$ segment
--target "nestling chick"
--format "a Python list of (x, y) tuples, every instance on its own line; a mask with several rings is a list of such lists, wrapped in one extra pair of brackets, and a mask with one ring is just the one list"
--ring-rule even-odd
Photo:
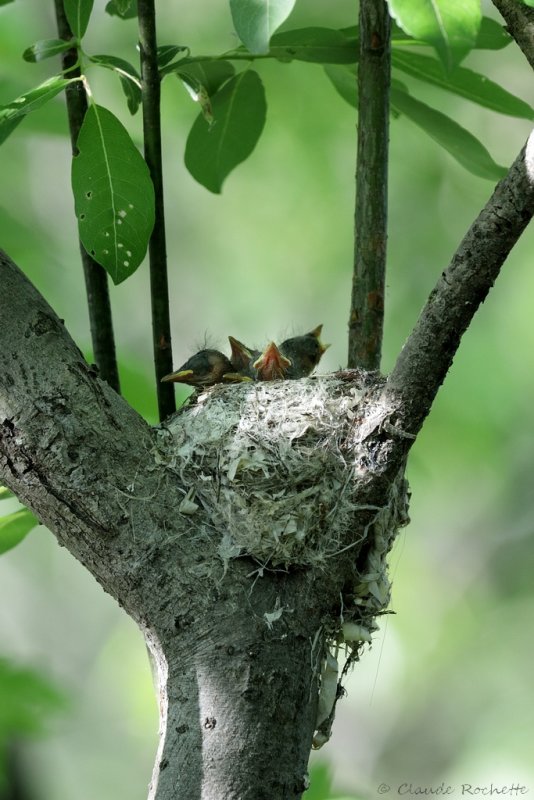
[(296, 379), (310, 375), (319, 362), (323, 354), (330, 345), (324, 344), (319, 340), (323, 325), (321, 324), (305, 335), (290, 338), (281, 343), (279, 350), (283, 357), (290, 360), (290, 364), (285, 373), (284, 377), (290, 379)]
[(219, 351), (212, 349), (204, 349), (195, 354), (182, 365), (179, 370), (163, 377), (161, 382), (175, 382), (184, 383), (194, 386), (208, 387), (222, 381), (224, 374), (232, 372), (232, 365), (227, 357)]
[(261, 354), (260, 351), (248, 347), (238, 340), (231, 336), (228, 337), (231, 348), (231, 355), (230, 360), (232, 367), (232, 372), (225, 374), (224, 381), (238, 381), (257, 380), (257, 372), (252, 365)]
[(257, 375), (256, 379), (262, 381), (281, 379), (287, 377), (288, 370), (291, 366), (291, 361), (282, 354), (274, 342), (270, 342), (259, 357), (252, 365), (255, 370)]

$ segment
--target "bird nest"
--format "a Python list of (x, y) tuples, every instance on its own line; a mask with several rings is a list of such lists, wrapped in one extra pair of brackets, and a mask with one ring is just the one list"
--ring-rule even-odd
[[(200, 543), (215, 540), (217, 551), (226, 568), (231, 559), (247, 556), (257, 561), (259, 574), (266, 568), (312, 567), (323, 571), (331, 558), (354, 555), (354, 584), (343, 592), (338, 616), (324, 620), (311, 649), (316, 654), (319, 691), (314, 748), (320, 747), (328, 740), (345, 676), (366, 645), (370, 645), (378, 616), (386, 612), (390, 599), (387, 557), (399, 527), (407, 523), (407, 485), (401, 472), (378, 497), (368, 492), (374, 473), (382, 474), (388, 446), (382, 451), (370, 434), (388, 425), (387, 412), (373, 398), (384, 379), (370, 373), (349, 371), (332, 376), (217, 386), (203, 393), (158, 429), (155, 459), (179, 475), (187, 492), (178, 510), (191, 518), (191, 535)], [(265, 616), (265, 623), (271, 628), (284, 612), (281, 606)]]
[[(203, 393), (158, 429), (156, 459), (177, 473), (188, 490), (179, 508), (181, 513), (190, 517), (194, 536), (217, 538), (218, 553), (226, 565), (231, 558), (250, 556), (261, 565), (276, 567), (321, 564), (347, 546), (347, 535), (352, 529), (360, 539), (368, 532), (355, 530), (355, 516), (363, 507), (358, 501), (358, 488), (366, 479), (353, 430), (365, 415), (365, 396), (377, 381), (367, 374), (354, 372), (350, 383), (335, 376), (218, 386)], [(384, 529), (389, 529), (398, 512), (378, 506), (370, 509), (375, 528), (382, 516)], [(381, 538), (389, 550), (389, 535), (382, 533)]]

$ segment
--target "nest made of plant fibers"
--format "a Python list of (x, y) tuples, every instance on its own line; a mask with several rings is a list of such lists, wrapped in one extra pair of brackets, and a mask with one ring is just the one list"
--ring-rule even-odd
[(366, 396), (376, 383), (367, 375), (350, 381), (331, 376), (302, 379), (217, 386), (197, 396), (192, 404), (182, 410), (158, 429), (155, 459), (177, 473), (188, 490), (178, 511), (191, 517), (193, 535), (219, 537), (218, 548), (223, 561), (245, 555), (272, 566), (308, 565), (321, 563), (339, 550), (358, 509), (358, 484), (366, 479), (353, 446), (347, 448), (347, 437), (365, 415)]

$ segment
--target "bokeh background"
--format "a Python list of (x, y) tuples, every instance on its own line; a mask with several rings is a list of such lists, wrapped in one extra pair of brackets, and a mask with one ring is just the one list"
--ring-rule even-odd
[[(534, 420), (533, 231), (529, 228), (511, 256), (489, 298), (476, 316), (409, 461), (412, 524), (402, 532), (391, 557), (394, 615), (386, 617), (372, 647), (351, 674), (330, 743), (312, 758), (312, 764), (328, 764), (333, 796), (374, 798), (383, 783), (396, 795), (406, 783), (425, 788), (452, 785), (455, 797), (462, 797), (462, 784), (483, 787), (519, 784), (534, 792), (534, 691), (532, 677), (534, 654)], [(167, 77), (163, 87), (164, 151), (174, 355), (177, 366), (206, 341), (224, 349), (228, 333), (252, 344), (305, 331), (323, 322), (325, 340), (332, 343), (320, 367), (327, 372), (345, 364), (351, 268), (356, 116), (336, 94), (318, 65), (261, 62), (256, 65), (267, 87), (269, 109), (266, 127), (255, 153), (229, 177), (219, 197), (196, 185), (183, 166), (184, 141), (198, 111), (177, 78)], [(145, 798), (157, 739), (157, 717), (144, 641), (132, 622), (45, 529), (38, 528), (17, 548), (0, 559), (0, 659), (46, 677), (67, 699), (64, 707), (46, 715), (42, 735), (12, 741), (30, 800), (139, 800)], [(389, 371), (431, 288), (471, 222), (492, 191), (492, 183), (473, 177), (402, 117), (392, 121), (389, 262), (383, 370)], [(0, 150), (0, 243), (37, 284), (84, 351), (91, 351), (69, 178), (70, 157), (63, 100), (59, 98), (24, 122)], [(146, 418), (155, 422), (147, 264), (122, 285), (111, 289), (124, 393)], [(7, 102), (59, 69), (56, 61), (27, 65), (19, 56), (35, 40), (55, 37), (52, 0), (19, 0), (0, 9), (0, 103)], [(160, 43), (189, 45), (194, 54), (220, 53), (236, 44), (226, 0), (181, 3), (159, 0)], [(498, 115), (404, 78), (416, 95), (444, 111), (480, 137), (499, 164), (513, 161), (529, 131), (529, 123)], [(497, 52), (479, 51), (465, 61), (532, 104), (532, 72), (515, 46)], [(136, 24), (108, 17), (97, 0), (86, 42), (87, 52), (115, 54), (136, 63)], [(286, 26), (354, 24), (357, 12), (352, 1), (301, 0)], [(94, 68), (88, 73), (97, 101), (115, 111), (139, 142), (140, 117), (130, 118), (114, 75)], [(328, 796), (317, 784), (313, 798)]]

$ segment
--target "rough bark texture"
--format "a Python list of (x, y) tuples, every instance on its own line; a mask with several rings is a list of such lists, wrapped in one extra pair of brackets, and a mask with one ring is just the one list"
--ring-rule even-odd
[(493, 3), (499, 11), (507, 24), (508, 29), (527, 59), (532, 68), (534, 69), (534, 9), (514, 0), (493, 0)]
[[(392, 480), (377, 480), (387, 464), (388, 438), (373, 439), (381, 424), (368, 401), (383, 383), (354, 372), (335, 378), (216, 388), (166, 426), (152, 430), (85, 362), (59, 319), (15, 265), (5, 256), (0, 259), (1, 280), (0, 413), (0, 479), (26, 503), (139, 624), (153, 653), (159, 681), (162, 738), (149, 796), (154, 799), (299, 798), (305, 788), (308, 754), (317, 721), (318, 689), (327, 647), (337, 647), (342, 622), (351, 619), (371, 627), (377, 606), (369, 590), (370, 555), (383, 565), (396, 525), (405, 523), (404, 503), (395, 501), (393, 514), (388, 513)], [(234, 448), (249, 407), (257, 430), (264, 411), (269, 409), (269, 440), (247, 432), (247, 459), (282, 452), (269, 465), (273, 481), (289, 493), (269, 510), (269, 497), (256, 498), (259, 481), (254, 462), (235, 463)], [(328, 466), (347, 463), (346, 485), (332, 488), (348, 502), (327, 505), (302, 476), (311, 454), (322, 448)], [(268, 519), (256, 545), (246, 546), (247, 518), (239, 518), (234, 540), (226, 540), (234, 521), (216, 515), (234, 490), (243, 508), (254, 508), (260, 526), (265, 505)], [(284, 514), (287, 521), (276, 537), (293, 539), (279, 551), (277, 538), (272, 538), (273, 559), (265, 558), (264, 544)], [(317, 396), (332, 399), (323, 429), (312, 421)], [(313, 547), (302, 543), (300, 521), (305, 511), (314, 521)], [(221, 437), (212, 427), (219, 408), (227, 408), (230, 422)], [(301, 414), (289, 437), (284, 430), (284, 420), (289, 413)], [(183, 453), (193, 435), (204, 437), (190, 454), (191, 467)], [(216, 465), (231, 451), (232, 477)], [(355, 633), (345, 646), (355, 655), (362, 642)], [(306, 388), (310, 408), (297, 408)], [(343, 425), (338, 402), (350, 409)], [(354, 414), (360, 414), (366, 426), (354, 428)], [(380, 588), (387, 603), (387, 578)], [(374, 550), (375, 528), (380, 550)], [(324, 492), (333, 491), (326, 478)]]
[(54, 312), (9, 258), (0, 254), (0, 479), (26, 503), (138, 623), (153, 654), (159, 686), (161, 737), (149, 795), (151, 800), (298, 800), (306, 785), (307, 758), (313, 734), (318, 746), (328, 738), (339, 687), (336, 669), (343, 656), (355, 660), (390, 598), (386, 559), (398, 527), (407, 521), (403, 469), (408, 452), (451, 363), (459, 340), (534, 210), (532, 146), (528, 143), (471, 228), (432, 294), (389, 379), (355, 369), (320, 378), (216, 387), (154, 430), (89, 367)]

